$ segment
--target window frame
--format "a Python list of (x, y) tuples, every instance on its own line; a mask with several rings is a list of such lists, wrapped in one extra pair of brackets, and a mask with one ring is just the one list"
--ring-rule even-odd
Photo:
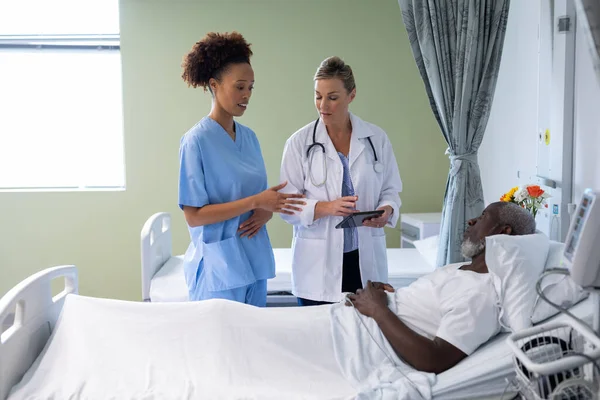
[[(4, 50), (21, 49), (36, 49), (42, 51), (46, 50), (107, 51), (115, 51), (120, 53), (120, 34), (36, 34), (32, 35), (0, 35), (0, 51)], [(123, 143), (122, 165), (123, 173), (123, 178), (122, 185), (104, 186), (83, 185), (73, 186), (61, 186), (35, 187), (31, 186), (19, 187), (0, 186), (0, 192), (66, 192), (75, 191), (79, 192), (98, 191), (108, 191), (112, 192), (125, 191), (127, 186), (127, 181), (124, 126), (122, 124), (121, 135), (121, 139)], [(124, 111), (123, 105), (120, 112)]]

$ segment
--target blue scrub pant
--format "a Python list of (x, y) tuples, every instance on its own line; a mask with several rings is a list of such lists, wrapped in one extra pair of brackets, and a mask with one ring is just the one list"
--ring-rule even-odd
[(198, 298), (190, 299), (191, 300), (225, 299), (252, 305), (259, 307), (266, 307), (267, 287), (267, 280), (259, 280), (250, 285), (232, 289), (221, 291), (209, 291), (203, 288), (199, 288), (194, 295)]

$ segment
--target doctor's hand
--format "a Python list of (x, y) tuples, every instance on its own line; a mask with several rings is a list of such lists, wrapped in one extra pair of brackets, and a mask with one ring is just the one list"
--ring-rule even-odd
[(387, 310), (388, 307), (386, 291), (381, 288), (377, 288), (373, 282), (368, 281), (364, 289), (359, 289), (356, 294), (349, 294), (346, 301), (347, 306), (353, 306), (363, 315), (373, 318), (379, 313)]
[(383, 228), (387, 223), (390, 217), (393, 212), (393, 208), (388, 205), (381, 207), (377, 210), (384, 210), (384, 212), (381, 216), (368, 219), (363, 221), (363, 226), (375, 228)]
[(346, 216), (358, 211), (355, 209), (358, 198), (357, 196), (345, 196), (332, 201), (326, 202), (317, 201), (315, 208), (315, 219), (317, 219), (326, 216)]
[(298, 206), (306, 205), (306, 202), (301, 200), (296, 200), (306, 197), (302, 194), (297, 194), (279, 193), (278, 191), (284, 188), (288, 182), (284, 182), (276, 186), (270, 188), (256, 195), (255, 196), (255, 201), (256, 209), (260, 208), (267, 211), (293, 215), (295, 211), (301, 212), (303, 209)]
[(269, 211), (262, 209), (258, 208), (253, 211), (251, 216), (245, 221), (241, 224), (237, 232), (240, 233), (240, 237), (246, 237), (251, 238), (256, 235), (259, 231), (272, 217), (273, 213)]

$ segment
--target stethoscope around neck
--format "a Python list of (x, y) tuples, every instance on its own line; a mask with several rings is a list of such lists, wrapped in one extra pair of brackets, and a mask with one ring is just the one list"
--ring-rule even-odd
[[(318, 117), (313, 126), (312, 140), (312, 144), (308, 147), (307, 152), (307, 156), (309, 164), (308, 169), (308, 173), (310, 178), (313, 185), (318, 187), (324, 185), (327, 180), (327, 164), (325, 154), (326, 152), (324, 144), (316, 141), (316, 130), (320, 119)], [(323, 153), (323, 162), (324, 180), (319, 183), (315, 183), (312, 172), (312, 159), (315, 151), (311, 152), (315, 147), (320, 147)], [(374, 158), (374, 162), (373, 167), (376, 173), (381, 173), (383, 170), (383, 165), (379, 162), (378, 157), (370, 136), (367, 136), (367, 139), (373, 152)]]

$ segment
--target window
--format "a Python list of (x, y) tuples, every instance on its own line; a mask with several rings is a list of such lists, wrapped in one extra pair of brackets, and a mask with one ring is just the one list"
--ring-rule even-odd
[(50, 190), (123, 189), (125, 185), (121, 73), (118, 0), (0, 0), (0, 190)]

